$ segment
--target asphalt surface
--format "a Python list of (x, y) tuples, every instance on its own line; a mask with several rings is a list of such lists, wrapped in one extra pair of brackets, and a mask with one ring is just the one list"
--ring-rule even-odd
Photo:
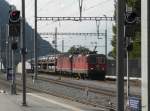
[(48, 95), (39, 93), (28, 93), (27, 96), (27, 106), (22, 106), (22, 95), (23, 94), (19, 93), (16, 95), (10, 95), (10, 94), (6, 92), (4, 93), (0, 93), (0, 110), (3, 111), (104, 111), (104, 109), (102, 109), (85, 105), (70, 101), (62, 99)]

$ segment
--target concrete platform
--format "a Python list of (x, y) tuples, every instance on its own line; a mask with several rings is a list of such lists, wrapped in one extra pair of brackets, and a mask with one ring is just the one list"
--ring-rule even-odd
[(0, 111), (104, 111), (106, 110), (94, 107), (87, 105), (86, 105), (71, 101), (60, 98), (59, 98), (45, 94), (39, 93), (27, 93), (27, 106), (22, 106), (22, 94), (20, 93), (16, 95), (12, 95), (6, 92), (0, 91)]

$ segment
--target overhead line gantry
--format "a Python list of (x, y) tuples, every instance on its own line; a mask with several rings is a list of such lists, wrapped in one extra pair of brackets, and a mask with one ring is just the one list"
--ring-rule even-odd
[[(58, 32), (57, 35), (71, 35), (84, 36), (105, 36), (107, 34), (103, 33), (80, 33), (74, 32), (76, 33), (66, 32)], [(55, 35), (55, 33), (53, 32), (45, 32), (41, 33), (38, 34), (42, 35)]]
[(114, 21), (114, 17), (37, 17), (37, 21)]

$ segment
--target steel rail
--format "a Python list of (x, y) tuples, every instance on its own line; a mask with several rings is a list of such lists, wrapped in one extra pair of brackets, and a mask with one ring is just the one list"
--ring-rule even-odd
[(69, 87), (78, 89), (82, 90), (86, 90), (88, 87), (88, 91), (91, 92), (98, 94), (101, 94), (114, 97), (116, 96), (115, 92), (110, 90), (107, 90), (103, 88), (95, 88), (91, 86), (83, 85), (70, 82), (60, 80), (52, 79), (52, 78), (38, 77), (38, 80), (43, 80), (41, 81), (49, 82), (61, 85)]
[[(91, 92), (98, 94), (101, 94), (113, 97), (116, 97), (116, 92), (110, 89), (103, 88), (101, 87), (97, 88), (92, 86), (87, 85), (83, 85), (82, 83), (82, 85), (78, 83), (74, 83), (69, 81), (68, 83), (68, 81), (56, 79), (43, 77), (39, 75), (38, 80), (49, 82), (62, 85), (69, 87), (75, 88), (83, 90), (86, 90), (88, 87), (88, 91)], [(139, 95), (137, 94), (132, 94), (134, 95), (139, 97)], [(124, 92), (125, 97), (126, 96), (126, 92)]]

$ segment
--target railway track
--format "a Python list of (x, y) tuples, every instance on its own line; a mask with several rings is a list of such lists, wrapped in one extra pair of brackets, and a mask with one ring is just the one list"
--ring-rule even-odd
[(96, 88), (91, 86), (78, 84), (72, 82), (68, 82), (63, 80), (54, 79), (50, 78), (41, 77), (37, 78), (40, 80), (49, 82), (58, 84), (63, 85), (65, 86), (74, 88), (79, 89), (85, 91), (92, 92), (98, 94), (110, 96), (116, 96), (115, 92), (113, 91), (102, 88)]
[[(41, 76), (39, 75), (37, 79), (40, 80), (53, 83), (63, 85), (65, 86), (74, 88), (86, 91), (91, 92), (98, 94), (105, 95), (113, 97), (117, 96), (116, 95), (116, 90), (114, 90), (102, 87), (96, 87), (89, 85), (84, 85), (82, 84), (69, 81), (69, 82), (65, 79), (60, 79), (62, 80), (59, 79), (47, 77)], [(107, 81), (104, 81), (102, 82), (99, 83), (102, 84), (106, 82)], [(138, 94), (134, 94), (132, 95), (139, 96)], [(110, 82), (109, 80), (109, 84), (113, 84)], [(124, 93), (125, 95), (126, 97), (126, 92)]]
[[(88, 94), (90, 93), (103, 96), (106, 96), (110, 98), (115, 96), (114, 92), (108, 92), (108, 89), (107, 91), (101, 90), (94, 88), (90, 87), (86, 88), (87, 86), (86, 87), (82, 85), (78, 85), (77, 87), (77, 84), (65, 82), (60, 80), (48, 79), (43, 77), (39, 77), (36, 83), (34, 85), (31, 80), (30, 78), (30, 83), (28, 78), (28, 82), (27, 87), (28, 92), (33, 91), (41, 92), (44, 93), (59, 97), (67, 99), (74, 101), (75, 101), (86, 104), (102, 108), (115, 110), (116, 108), (116, 106), (112, 104), (110, 105), (111, 104), (103, 105), (105, 104), (101, 104), (98, 102), (94, 101), (89, 98), (88, 99)], [(48, 90), (45, 88), (41, 88), (37, 87), (39, 86), (38, 82), (41, 81), (42, 81), (52, 84), (56, 84), (62, 86), (64, 86), (68, 88), (73, 88), (77, 90), (83, 90), (81, 91), (86, 92), (87, 96), (86, 94), (87, 98), (85, 99), (84, 97), (83, 99), (81, 98), (74, 97), (63, 94), (60, 92), (52, 92)], [(17, 78), (16, 85), (17, 83), (17, 88), (18, 90), (22, 90), (22, 81), (18, 79)], [(8, 83), (8, 82), (5, 81), (4, 78), (1, 77), (1, 81)], [(10, 83), (9, 84), (10, 86)]]

